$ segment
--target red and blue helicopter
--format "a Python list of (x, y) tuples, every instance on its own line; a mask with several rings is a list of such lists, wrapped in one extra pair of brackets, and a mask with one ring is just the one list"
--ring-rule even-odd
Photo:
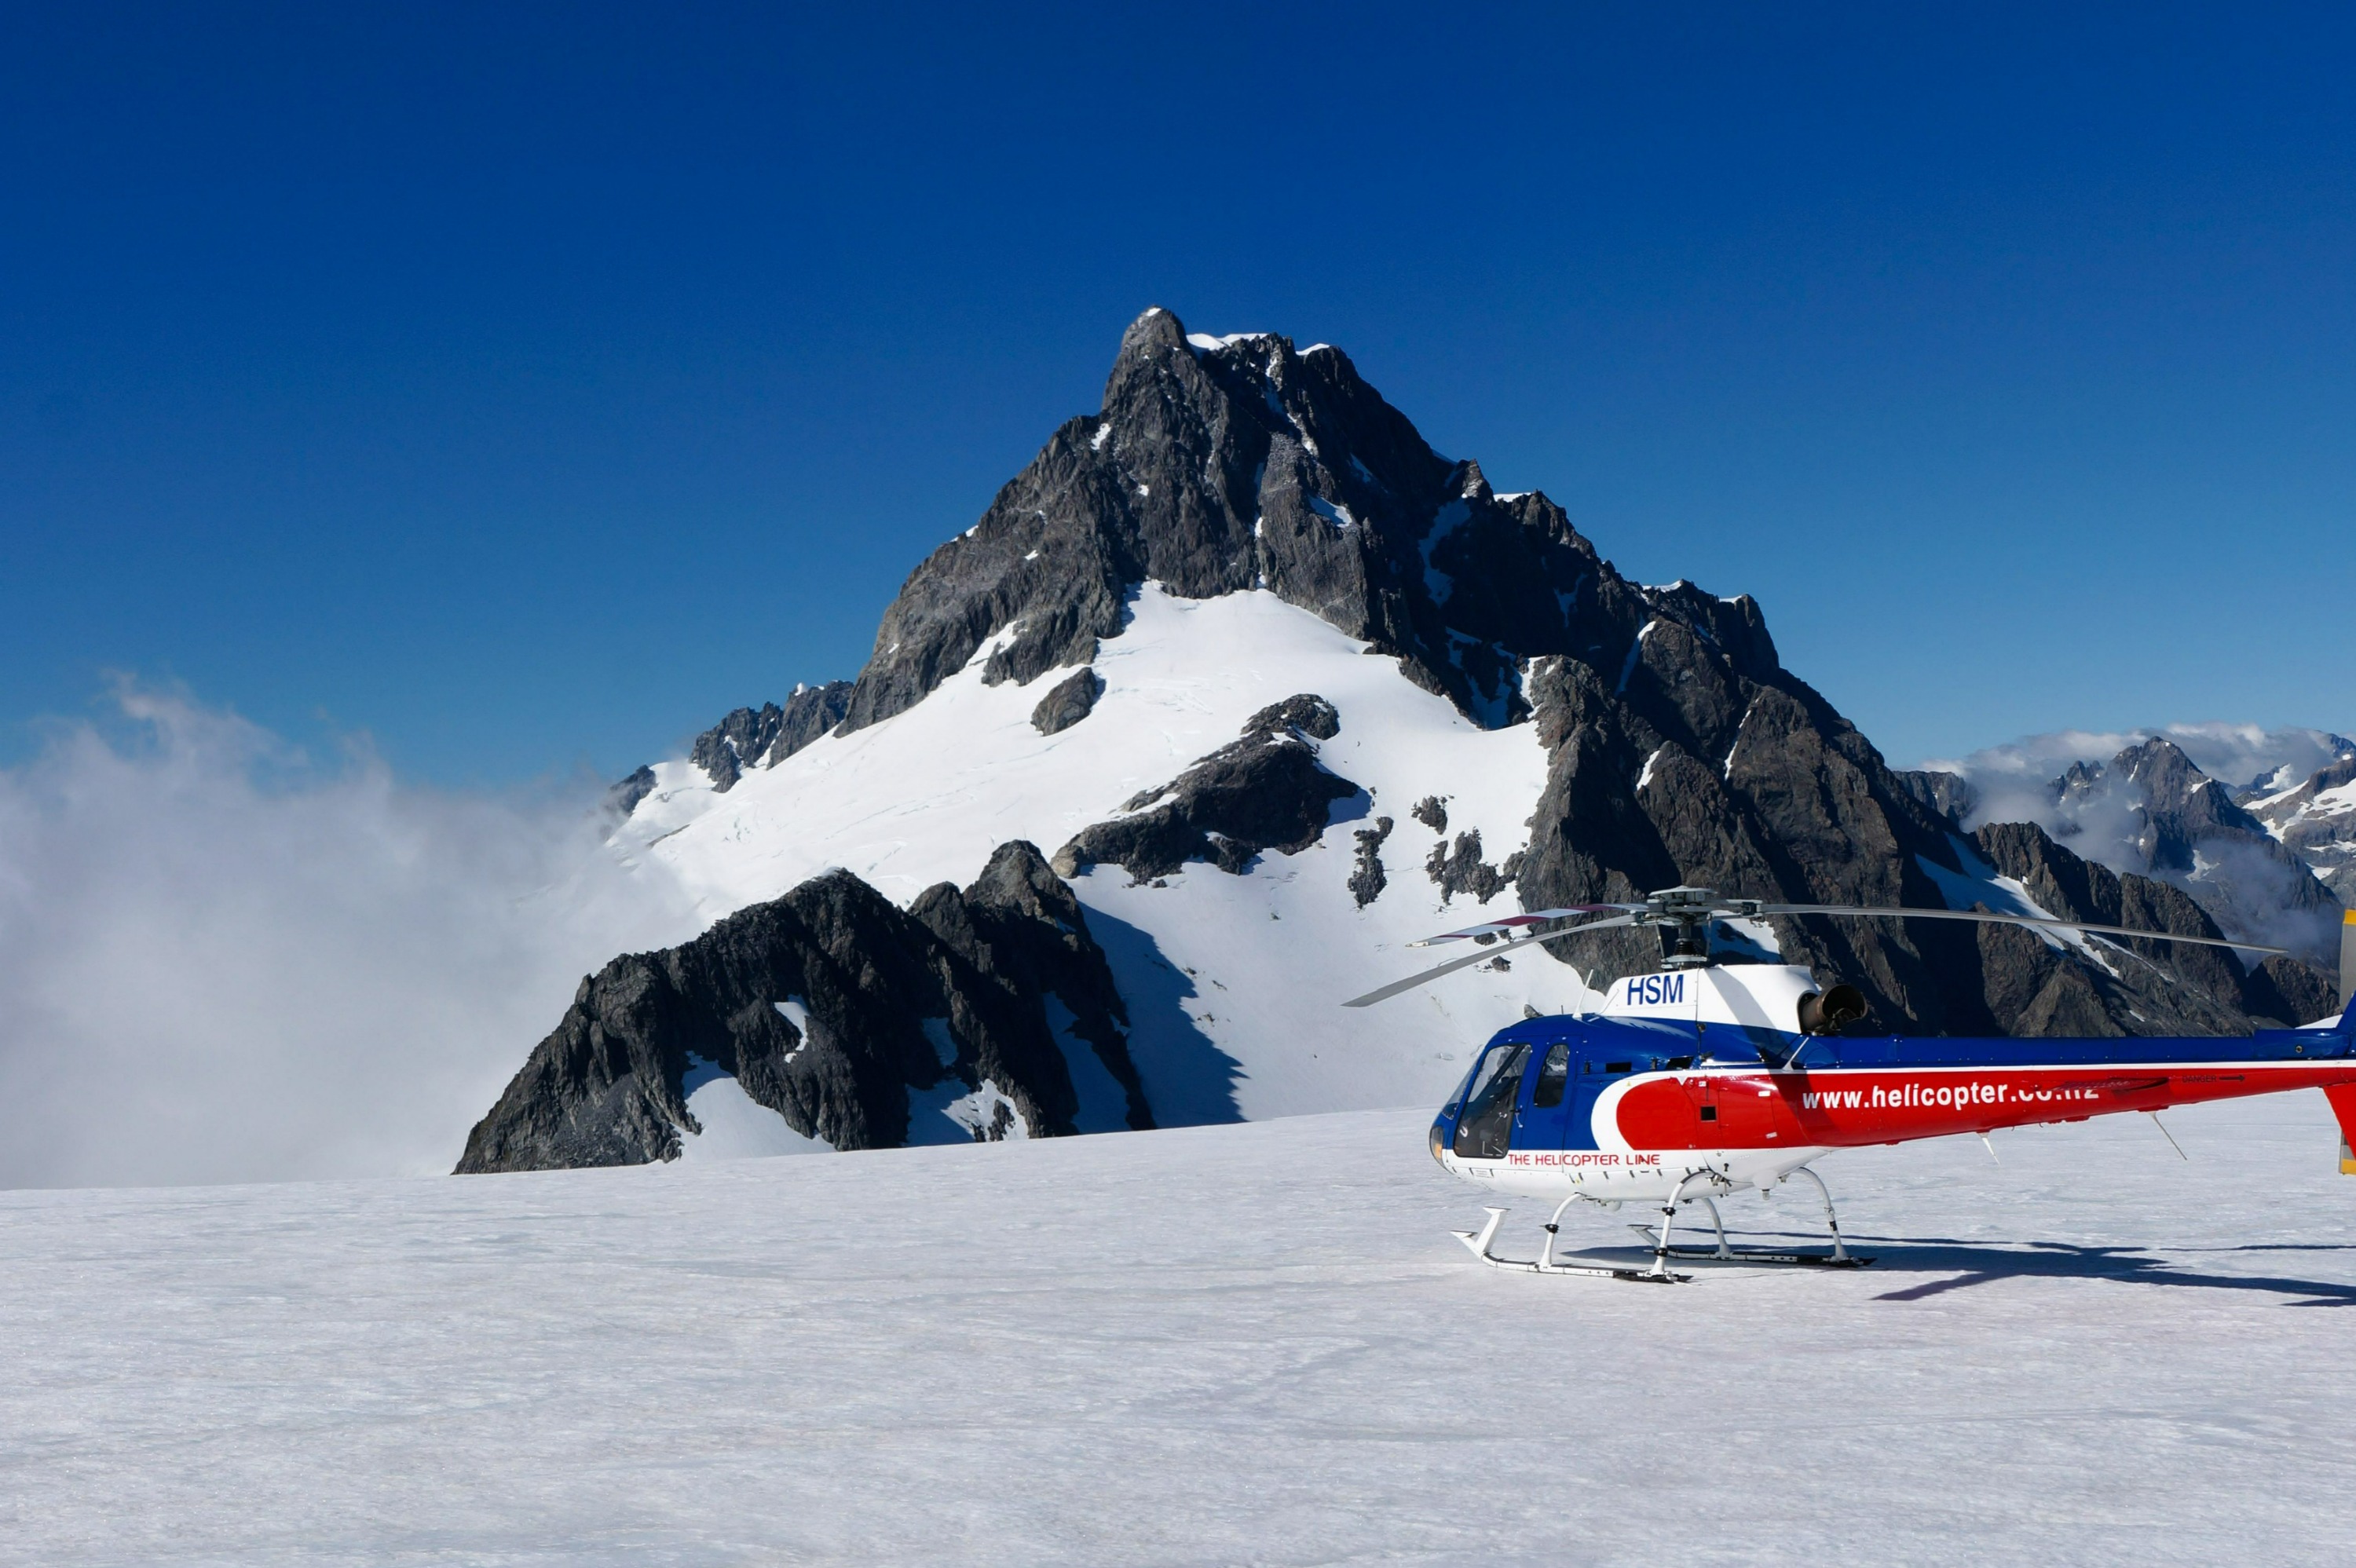
[[(2356, 911), (2342, 924), (2340, 1015), (2299, 1029), (2260, 1030), (2247, 1037), (1947, 1038), (1843, 1033), (1867, 1014), (1863, 995), (1846, 984), (1823, 987), (1801, 965), (1717, 963), (1708, 934), (1722, 923), (1812, 915), (1960, 920), (2039, 927), (2072, 941), (2124, 936), (2278, 953), (2256, 944), (1991, 912), (1772, 903), (1679, 886), (1634, 902), (1544, 909), (1440, 934), (1416, 945), (1471, 940), (1483, 948), (1344, 1004), (1366, 1007), (1515, 947), (1608, 928), (1656, 927), (1663, 937), (1663, 969), (1612, 981), (1600, 1011), (1526, 1019), (1494, 1034), (1431, 1125), (1430, 1149), (1449, 1172), (1498, 1193), (1558, 1200), (1537, 1260), (1501, 1258), (1491, 1249), (1506, 1210), (1493, 1206), (1482, 1230), (1456, 1233), (1486, 1264), (1526, 1272), (1677, 1283), (1673, 1257), (1839, 1268), (1870, 1264), (1845, 1245), (1828, 1191), (1811, 1164), (1837, 1149), (2136, 1112), (2313, 1087), (2323, 1089), (2341, 1127), (2340, 1170), (2356, 1173), (2356, 1029), (2348, 995), (2356, 976)], [(1804, 1178), (1822, 1198), (1832, 1243), (1825, 1253), (1730, 1248), (1715, 1199), (1746, 1188), (1766, 1189)], [(1649, 1268), (1555, 1259), (1562, 1214), (1580, 1201), (1661, 1206)], [(1677, 1210), (1698, 1202), (1717, 1229), (1714, 1247), (1673, 1245)]]

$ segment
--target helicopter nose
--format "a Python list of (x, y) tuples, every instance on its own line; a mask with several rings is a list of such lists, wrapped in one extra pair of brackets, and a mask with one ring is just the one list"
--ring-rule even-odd
[(1446, 1134), (1442, 1122), (1435, 1121), (1430, 1131), (1428, 1144), (1430, 1151), (1435, 1162), (1444, 1166), (1443, 1154)]

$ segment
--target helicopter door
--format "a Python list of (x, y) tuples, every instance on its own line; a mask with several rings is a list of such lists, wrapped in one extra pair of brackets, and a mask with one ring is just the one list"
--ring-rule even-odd
[(1594, 1108), (1603, 1088), (1612, 1080), (1601, 1073), (1601, 1064), (1590, 1055), (1572, 1064), (1563, 1148), (1587, 1149), (1600, 1147), (1593, 1127)]
[(1527, 1097), (1517, 1113), (1512, 1141), (1514, 1149), (1555, 1151), (1562, 1148), (1575, 1107), (1575, 1097), (1570, 1093), (1569, 1045), (1559, 1040), (1549, 1047), (1530, 1079)]
[(1507, 1155), (1529, 1050), (1527, 1043), (1512, 1043), (1492, 1047), (1476, 1070), (1455, 1129), (1452, 1147), (1459, 1158), (1501, 1159)]

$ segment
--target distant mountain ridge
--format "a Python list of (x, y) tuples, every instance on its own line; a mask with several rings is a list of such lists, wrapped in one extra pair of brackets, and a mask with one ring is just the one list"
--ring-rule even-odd
[(2291, 947), (2327, 964), (2336, 950), (2340, 916), (2356, 888), (2356, 741), (2325, 731), (2262, 732), (2236, 727), (2244, 744), (2211, 760), (2211, 766), (2240, 766), (2251, 781), (2237, 787), (2204, 770), (2175, 738), (2151, 731), (2129, 738), (2107, 757), (2053, 757), (2055, 746), (2083, 751), (2097, 737), (2048, 737), (1913, 775), (1918, 795), (1940, 804), (1963, 824), (2027, 818), (2104, 865), (2167, 880), (2194, 897), (2231, 935)]
[(2236, 803), (2310, 867), (2344, 905), (2356, 905), (2356, 746), (2351, 747), (2349, 755), (2286, 788), (2267, 793), (2263, 785), (2244, 793)]
[[(963, 878), (993, 842), (1061, 845), (1033, 881), (1098, 933), (1132, 1032), (1141, 1115), (1160, 1122), (1414, 1098), (1442, 1089), (1428, 1009), (1353, 1023), (1349, 1057), (1332, 1005), (1358, 987), (1301, 973), (1366, 974), (1396, 944), (1509, 891), (1526, 907), (1620, 900), (1682, 881), (1781, 901), (1923, 905), (2034, 898), (2054, 913), (2215, 936), (2211, 917), (2176, 887), (2091, 866), (2042, 831), (1965, 833), (1954, 790), (1899, 771), (1780, 658), (1754, 600), (1628, 581), (1542, 493), (1497, 496), (1474, 462), (1441, 457), (1337, 349), (1265, 334), (1207, 337), (1156, 307), (1124, 333), (1098, 412), (1067, 421), (975, 525), (919, 564), (883, 615), (873, 655), (857, 677), (729, 715), (680, 760), (628, 780), (616, 844), (690, 871), (714, 916), (807, 897), (802, 878)], [(1743, 936), (1861, 987), (1882, 1027), (1929, 1032), (2153, 1032), (2243, 1029), (2314, 1005), (2315, 977), (2138, 943), (2133, 962), (2003, 929), (1810, 917)], [(1435, 1037), (1445, 1042), (1538, 997), (1554, 1005), (1658, 960), (1649, 936), (1621, 933), (1559, 944), (1563, 963), (1503, 961), (1414, 1007), (1470, 1014)], [(893, 1141), (889, 1116), (833, 1111), (799, 1056), (773, 1098), (848, 1142)], [(543, 1072), (504, 1114), (520, 1125), (562, 1125), (573, 1080)], [(1011, 1102), (1047, 1108), (1069, 1092), (1009, 1061), (990, 1083)], [(673, 1113), (677, 1054), (655, 1040), (635, 1057), (664, 1077), (636, 1102)], [(1172, 1062), (1229, 1062), (1234, 1094), (1204, 1098)], [(655, 955), (666, 973), (698, 974), (700, 960)], [(981, 1080), (963, 1056), (931, 1070)], [(1070, 1130), (1044, 1108), (1031, 1131)], [(718, 1016), (736, 995), (694, 1002)]]

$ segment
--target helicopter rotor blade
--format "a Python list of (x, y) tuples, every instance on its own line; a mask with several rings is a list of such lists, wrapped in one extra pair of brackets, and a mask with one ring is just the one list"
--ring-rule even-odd
[(1456, 931), (1441, 933), (1407, 944), (1410, 947), (1424, 947), (1456, 940), (1506, 934), (1517, 929), (1584, 914), (1639, 913), (1651, 907), (1644, 903), (1600, 903), (1560, 907), (1521, 913)]
[(1958, 920), (1984, 923), (2002, 923), (2211, 946), (2275, 955), (2286, 953), (2286, 949), (2226, 939), (2214, 939), (2044, 917), (2037, 917), (1975, 911), (1939, 910), (1907, 907), (1878, 907), (1797, 904), (1761, 904), (1756, 911), (1760, 916), (1808, 914)]
[(1537, 933), (1490, 946), (1383, 987), (1341, 1005), (1355, 1008), (1374, 1005), (1456, 970), (1480, 964), (1507, 950), (1584, 932), (1607, 928), (1631, 926), (1638, 923), (1633, 914), (1623, 914), (1552, 932)]

